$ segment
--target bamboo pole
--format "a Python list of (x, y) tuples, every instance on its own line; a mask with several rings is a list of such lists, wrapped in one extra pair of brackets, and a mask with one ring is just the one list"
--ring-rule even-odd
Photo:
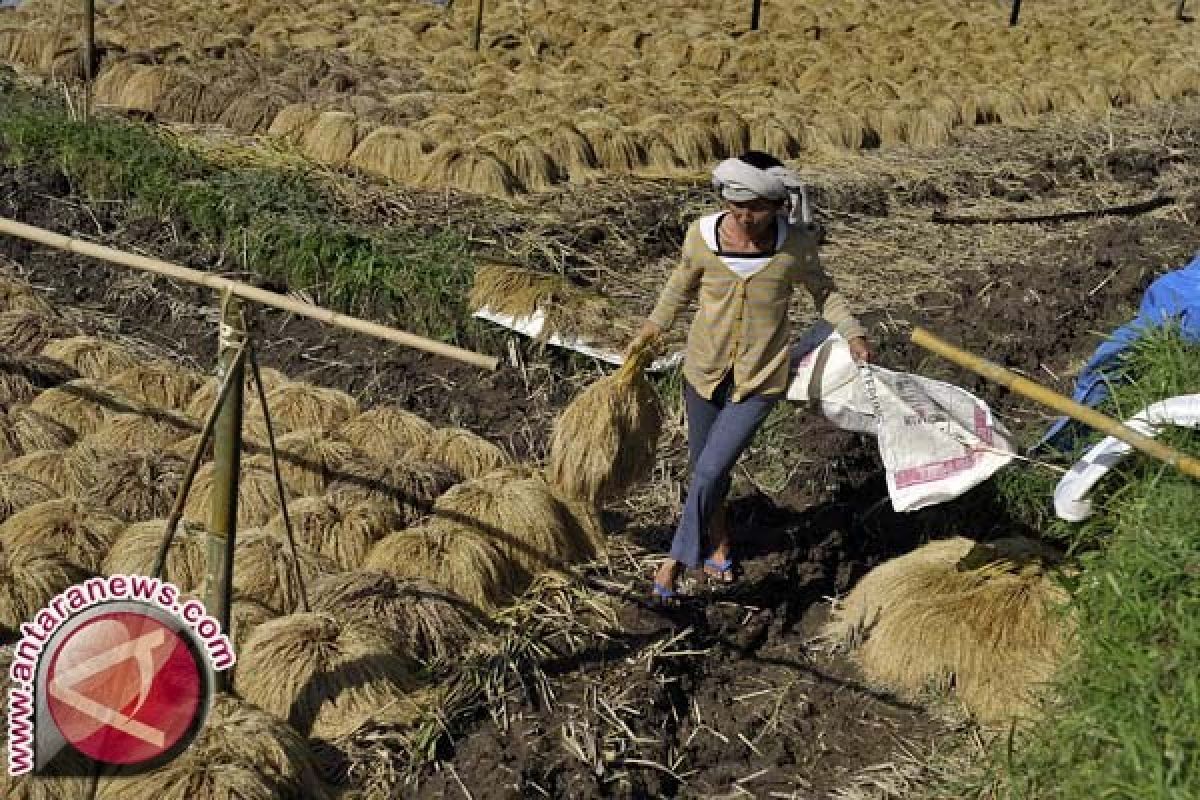
[(1187, 21), (1185, 10), (1187, 0), (1179, 0), (1176, 16), (1176, 19), (1180, 21)]
[(1200, 460), (1182, 453), (1150, 437), (1140, 433), (1096, 410), (1076, 402), (1056, 392), (985, 359), (967, 352), (920, 328), (916, 328), (911, 335), (912, 342), (964, 368), (972, 371), (1015, 392), (1090, 426), (1172, 466), (1191, 477), (1200, 479)]
[[(233, 559), (236, 543), (244, 387), (245, 381), (245, 359), (237, 357), (247, 348), (245, 325), (239, 300), (227, 294), (223, 303), (218, 355), (217, 379), (229, 382), (228, 393), (219, 410), (214, 433), (214, 477), (211, 489), (205, 602), (208, 613), (217, 620), (223, 632), (231, 632)], [(227, 672), (217, 676), (219, 690), (227, 690), (229, 681)]]
[(157, 259), (125, 252), (0, 217), (0, 232), (123, 266), (204, 286), (245, 299), (406, 346), (450, 358), (488, 370), (497, 370), (499, 363), (497, 358), (439, 342), (347, 315), (340, 314), (318, 306), (204, 272)]
[(753, 0), (750, 27), (752, 31), (758, 31), (759, 29), (761, 12), (761, 6), (762, 0)]
[(1013, 0), (1009, 24), (1010, 27), (1017, 26), (1021, 7), (1021, 0)]
[(94, 0), (84, 0), (83, 6), (84, 24), (84, 34), (83, 63), (85, 80), (88, 85), (92, 83), (95, 64), (95, 11)]
[(477, 0), (476, 5), (471, 38), (471, 48), (477, 51), (480, 49), (482, 27), (483, 21), (485, 0)]

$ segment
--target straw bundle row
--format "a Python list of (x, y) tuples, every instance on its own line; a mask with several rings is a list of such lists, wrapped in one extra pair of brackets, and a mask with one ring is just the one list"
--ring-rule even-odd
[(102, 450), (81, 442), (64, 450), (45, 450), (35, 451), (13, 459), (0, 468), (0, 474), (18, 476), (40, 482), (62, 496), (82, 497), (92, 486), (99, 476), (99, 466), (103, 460), (114, 454), (110, 451)]
[[(7, 537), (0, 535), (0, 636), (7, 640), (15, 636), (21, 625), (28, 622), (58, 594), (86, 577), (87, 572), (64, 557), (39, 544), (22, 544), (11, 542)], [(3, 775), (7, 776), (7, 770), (0, 770)]]
[(25, 454), (43, 450), (63, 450), (75, 444), (78, 438), (72, 429), (48, 416), (25, 406), (18, 405), (9, 409), (6, 415), (11, 433), (20, 451)]
[(138, 403), (122, 395), (95, 379), (80, 378), (42, 392), (29, 404), (31, 409), (45, 415), (81, 436), (95, 433), (112, 417), (118, 414), (140, 411)]
[(139, 413), (116, 414), (107, 419), (97, 431), (82, 438), (82, 442), (98, 449), (124, 449), (132, 446), (146, 450), (169, 451), (185, 439), (195, 435), (199, 425), (185, 416), (171, 411), (159, 410)]
[(121, 519), (102, 508), (70, 498), (57, 498), (30, 506), (10, 516), (0, 527), (0, 540), (10, 547), (40, 547), (62, 556), (73, 565), (92, 574), (100, 572), (104, 559), (124, 526)]
[(164, 364), (149, 364), (130, 367), (105, 380), (105, 384), (117, 393), (145, 406), (161, 409), (179, 409), (184, 407), (205, 381), (200, 374)]
[[(216, 401), (219, 393), (220, 383), (215, 377), (208, 377), (183, 405), (183, 411), (190, 417), (197, 420), (205, 419)], [(267, 367), (261, 367), (260, 372), (265, 392), (269, 393), (288, 382), (287, 377), (278, 370)], [(245, 404), (248, 409), (253, 408), (258, 401), (252, 372), (247, 370), (244, 389)]]
[[(151, 575), (166, 528), (167, 519), (151, 519), (127, 526), (118, 534), (102, 564), (102, 572), (107, 575), (124, 574)], [(207, 532), (201, 526), (181, 520), (176, 529), (165, 563), (162, 578), (178, 587), (182, 592), (189, 593), (199, 588), (205, 579), (207, 560)]]
[(405, 460), (386, 465), (372, 461), (356, 463), (352, 469), (346, 469), (328, 487), (326, 494), (333, 502), (346, 503), (367, 501), (389, 507), (398, 517), (398, 527), (407, 526), (424, 516), (430, 511), (436, 499), (459, 480), (457, 473), (440, 464), (416, 460)]
[(98, 458), (94, 480), (83, 490), (81, 497), (84, 501), (110, 510), (120, 517), (131, 522), (164, 517), (170, 512), (182, 484), (187, 462), (181, 457), (153, 450), (136, 450), (125, 452), (118, 452)]
[(123, 372), (140, 366), (140, 360), (128, 350), (115, 343), (92, 336), (81, 335), (54, 339), (47, 342), (41, 350), (41, 356), (62, 362), (77, 371), (81, 377), (105, 380)]
[[(304, 497), (289, 505), (288, 515), (297, 545), (332, 561), (342, 570), (354, 569), (361, 565), (372, 546), (398, 526), (400, 519), (392, 507), (368, 500), (358, 500), (341, 495)], [(286, 534), (285, 522), (281, 513), (263, 527), (269, 533), (284, 541)]]
[(25, 308), (0, 312), (0, 348), (6, 355), (18, 357), (35, 356), (53, 339), (66, 337), (78, 333), (73, 325), (55, 313)]
[(382, 406), (367, 410), (337, 428), (334, 435), (379, 462), (387, 464), (405, 458), (409, 451), (423, 447), (430, 440), (435, 428), (420, 416), (396, 407)]
[[(280, 510), (277, 484), (272, 469), (260, 464), (243, 463), (239, 473), (237, 523), (240, 530), (260, 526), (265, 523)], [(211, 496), (215, 480), (215, 464), (209, 463), (201, 467), (195, 475), (184, 509), (184, 518), (199, 525), (209, 525), (211, 513)]]
[[(344, 424), (359, 413), (358, 403), (351, 395), (336, 389), (320, 387), (301, 382), (288, 382), (269, 391), (266, 396), (275, 437), (301, 430), (314, 429), (329, 432)], [(267, 439), (266, 425), (261, 406), (255, 400), (246, 403), (245, 428), (246, 435), (265, 443)]]
[(466, 429), (452, 428), (435, 429), (424, 444), (410, 451), (409, 457), (421, 461), (428, 461), (442, 465), (465, 478), (477, 478), (493, 470), (511, 463), (511, 457), (497, 445)]
[[(302, 595), (300, 581), (308, 588), (319, 577), (337, 572), (337, 566), (333, 561), (299, 546), (294, 558), (289, 545), (284, 537), (262, 529), (238, 530), (234, 559), (234, 573), (233, 590), (239, 597), (260, 603), (276, 613), (288, 614), (300, 608)], [(297, 563), (299, 567), (299, 578), (296, 573)]]

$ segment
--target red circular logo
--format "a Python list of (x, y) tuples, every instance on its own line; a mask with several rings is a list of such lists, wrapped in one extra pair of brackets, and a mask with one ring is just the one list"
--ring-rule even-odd
[(54, 654), (48, 670), (45, 691), (49, 711), (64, 739), (87, 757), (107, 764), (138, 765), (169, 752), (191, 729), (202, 709), (204, 681), (197, 655), (182, 635), (151, 616), (131, 611), (115, 611), (94, 616), (71, 632)]

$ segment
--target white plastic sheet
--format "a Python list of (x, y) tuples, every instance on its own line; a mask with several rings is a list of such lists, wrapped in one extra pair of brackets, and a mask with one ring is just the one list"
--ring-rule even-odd
[[(1110, 435), (1090, 448), (1060, 480), (1054, 492), (1055, 513), (1061, 518), (1072, 522), (1082, 522), (1093, 514), (1093, 504), (1088, 495), (1097, 482), (1131, 452), (1132, 446)], [(1175, 397), (1150, 405), (1125, 422), (1127, 426), (1147, 436), (1156, 437), (1163, 427), (1169, 425), (1194, 428), (1200, 425), (1200, 395), (1185, 395)]]

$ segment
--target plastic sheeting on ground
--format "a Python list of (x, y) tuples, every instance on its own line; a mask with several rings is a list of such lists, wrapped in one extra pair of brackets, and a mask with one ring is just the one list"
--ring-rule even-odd
[[(1090, 448), (1061, 479), (1054, 492), (1055, 513), (1061, 518), (1073, 522), (1081, 522), (1093, 514), (1093, 501), (1087, 496), (1095, 485), (1132, 450), (1132, 446), (1110, 435)], [(1167, 425), (1194, 428), (1200, 426), (1200, 394), (1173, 397), (1150, 405), (1125, 422), (1127, 426), (1145, 435), (1154, 437)]]

